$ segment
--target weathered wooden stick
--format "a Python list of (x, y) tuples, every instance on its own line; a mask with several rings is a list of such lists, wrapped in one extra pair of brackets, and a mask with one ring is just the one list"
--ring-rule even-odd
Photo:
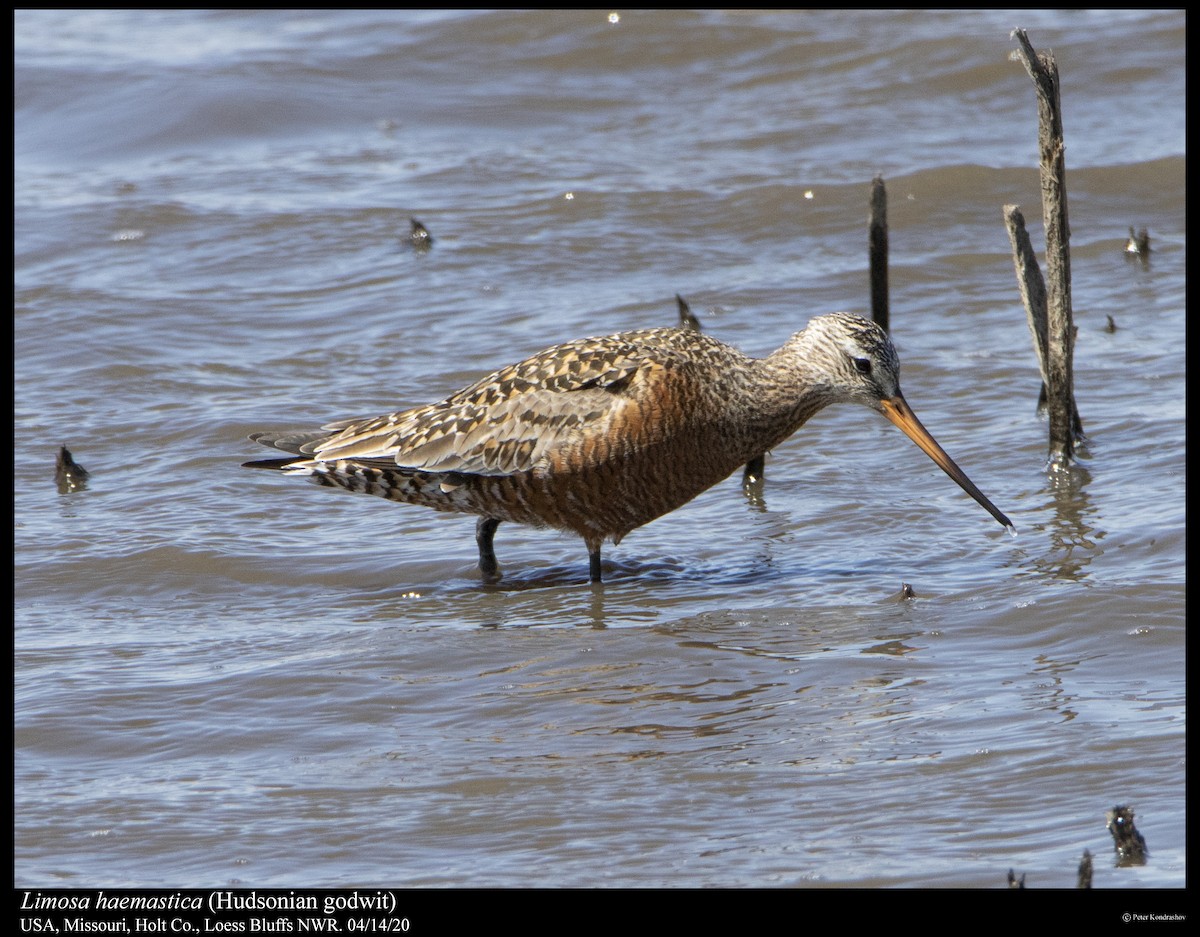
[(1047, 380), (1046, 361), (1047, 306), (1045, 283), (1026, 229), (1023, 215), (1018, 204), (1004, 205), (1003, 214), (1011, 245), (1020, 295), (1027, 314), (1027, 319), (1043, 383), (1041, 395), (1044, 399)]
[(887, 206), (886, 191), (882, 176), (877, 175), (872, 182), (869, 219), (869, 268), (872, 314), (874, 321), (886, 331), (889, 327)]
[(1072, 321), (1070, 282), (1069, 226), (1067, 206), (1063, 133), (1057, 64), (1052, 54), (1035, 52), (1024, 30), (1017, 28), (1011, 34), (1019, 43), (1018, 56), (1035, 85), (1039, 119), (1040, 178), (1046, 247), (1047, 276), (1046, 280), (1047, 324), (1045, 343), (1044, 379), (1047, 390), (1049, 421), (1049, 464), (1052, 469), (1065, 468), (1073, 459), (1079, 419), (1073, 396), (1073, 366), (1074, 329)]
[[(1042, 385), (1038, 403), (1039, 412), (1048, 402), (1047, 390), (1047, 300), (1045, 283), (1034, 251), (1025, 227), (1023, 216), (1018, 205), (1006, 205), (1002, 211), (1012, 247), (1017, 280), (1042, 378)], [(1072, 419), (1073, 431), (1076, 437), (1082, 436), (1082, 425), (1072, 398)]]
[(1026, 229), (1023, 215), (1018, 205), (1010, 204), (1003, 207), (1003, 213), (1011, 244), (1020, 294), (1027, 313), (1027, 319), (1044, 385), (1047, 381), (1046, 364), (1047, 301), (1045, 283)]

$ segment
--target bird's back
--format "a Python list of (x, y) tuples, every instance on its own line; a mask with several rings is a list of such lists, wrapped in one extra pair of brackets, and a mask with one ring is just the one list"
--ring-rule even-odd
[(587, 538), (615, 538), (679, 506), (741, 466), (747, 455), (732, 451), (722, 427), (728, 422), (738, 373), (751, 359), (708, 335), (669, 327), (566, 342), (488, 375), (439, 402), (366, 420), (330, 424), (319, 433), (258, 433), (257, 441), (300, 456), (294, 461), (272, 460), (270, 466), (298, 474), (312, 474), (315, 481), (430, 507), (576, 531)]

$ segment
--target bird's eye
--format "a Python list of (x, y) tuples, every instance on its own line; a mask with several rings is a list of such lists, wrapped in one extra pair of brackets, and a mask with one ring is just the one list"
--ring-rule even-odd
[(853, 359), (854, 366), (858, 373), (865, 375), (869, 375), (872, 370), (872, 364), (870, 358), (858, 357)]

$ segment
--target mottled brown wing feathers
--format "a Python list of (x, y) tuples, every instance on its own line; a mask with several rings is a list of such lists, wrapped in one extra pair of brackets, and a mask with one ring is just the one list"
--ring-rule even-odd
[(441, 402), (347, 425), (331, 424), (337, 434), (302, 446), (304, 452), (322, 460), (350, 459), (361, 462), (383, 462), (421, 471), (500, 475), (530, 470), (547, 456), (585, 431), (603, 432), (632, 399), (653, 391), (649, 385), (663, 376), (662, 365), (648, 357), (637, 333), (600, 340), (584, 340), (561, 345), (490, 375)]

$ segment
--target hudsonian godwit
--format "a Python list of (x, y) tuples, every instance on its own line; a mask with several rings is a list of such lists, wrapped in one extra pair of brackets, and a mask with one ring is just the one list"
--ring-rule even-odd
[(770, 356), (752, 358), (702, 332), (678, 327), (642, 330), (563, 343), (489, 375), (439, 402), (370, 419), (331, 423), (316, 431), (256, 433), (249, 438), (290, 456), (245, 464), (307, 477), (316, 483), (446, 511), (478, 515), (476, 534), (481, 572), (489, 579), (499, 575), (492, 541), (499, 522), (506, 521), (575, 532), (586, 542), (592, 582), (601, 581), (601, 545), (678, 508), (791, 435), (824, 406), (845, 402), (861, 404), (883, 413), (1000, 523), (1012, 529), (1011, 521), (982, 494), (923, 427), (900, 393), (897, 355), (886, 333), (871, 321), (843, 312), (817, 317)]

